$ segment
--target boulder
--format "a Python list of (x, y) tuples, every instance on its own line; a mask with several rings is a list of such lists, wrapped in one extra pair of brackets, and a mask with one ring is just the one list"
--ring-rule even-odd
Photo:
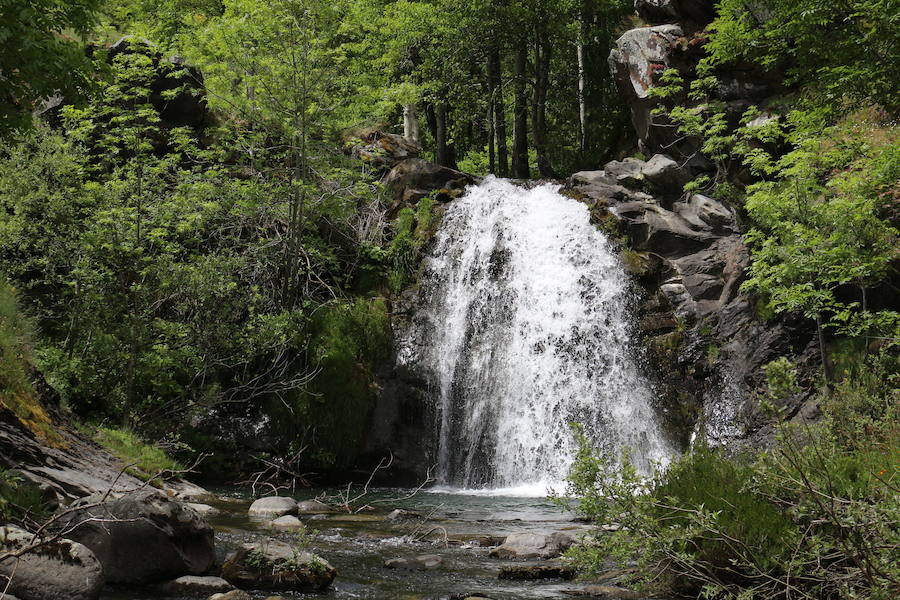
[(629, 188), (640, 189), (643, 185), (644, 177), (643, 170), (646, 163), (636, 158), (629, 157), (619, 161), (611, 161), (604, 166), (603, 172), (617, 184)]
[(440, 566), (443, 561), (441, 557), (437, 555), (422, 555), (411, 558), (400, 558), (390, 559), (384, 562), (384, 567), (389, 569), (412, 570), (431, 570)]
[(422, 148), (417, 144), (400, 135), (374, 131), (361, 138), (354, 139), (348, 147), (347, 153), (353, 158), (360, 160), (377, 170), (389, 170), (401, 161), (410, 158), (418, 157)]
[(419, 517), (419, 514), (413, 511), (406, 510), (402, 509), (395, 509), (388, 514), (385, 518), (389, 521), (399, 521), (411, 519)]
[(505, 559), (546, 559), (558, 557), (573, 544), (575, 540), (571, 535), (561, 532), (551, 533), (517, 533), (509, 535), (502, 544), (490, 551), (490, 557)]
[(187, 506), (194, 510), (204, 518), (218, 514), (221, 511), (209, 505), (199, 503), (195, 503), (187, 502)]
[[(17, 558), (10, 557), (0, 562), (0, 591), (5, 589), (10, 593), (3, 597), (8, 599), (12, 593), (23, 600), (92, 600), (97, 599), (104, 584), (103, 566), (91, 550), (79, 543), (68, 539), (59, 539), (28, 552)], [(0, 539), (4, 551), (14, 551), (30, 544), (33, 537), (31, 533), (13, 526), (0, 527)]]
[(291, 515), (284, 515), (272, 521), (267, 525), (273, 529), (285, 531), (295, 531), (303, 529), (304, 527), (303, 523), (295, 516)]
[(164, 490), (168, 493), (174, 495), (177, 499), (188, 502), (196, 502), (213, 498), (213, 494), (204, 488), (185, 480), (176, 480), (164, 482)]
[(323, 559), (309, 552), (298, 549), (278, 540), (269, 539), (261, 542), (245, 544), (227, 556), (222, 567), (222, 577), (237, 587), (276, 591), (280, 590), (303, 591), (323, 591), (330, 586), (336, 575), (336, 569)]
[(235, 589), (231, 591), (223, 593), (217, 593), (210, 596), (207, 600), (252, 600), (252, 597), (245, 591), (239, 589)]
[(325, 514), (339, 512), (339, 509), (335, 507), (315, 499), (299, 501), (297, 504), (297, 510), (298, 514)]
[(648, 95), (659, 74), (671, 65), (673, 52), (684, 32), (679, 25), (668, 24), (629, 30), (619, 37), (608, 58), (610, 70), (621, 94), (631, 110), (632, 121), (642, 147), (646, 147), (650, 136), (651, 110), (657, 102)]
[(560, 564), (554, 564), (532, 563), (533, 564), (513, 565), (509, 565), (502, 567), (497, 577), (502, 580), (528, 580), (551, 579), (564, 579), (569, 580), (575, 578), (575, 571), (574, 567)]
[(641, 173), (649, 189), (664, 196), (677, 196), (682, 194), (683, 187), (689, 180), (689, 176), (685, 170), (681, 169), (676, 161), (667, 155), (656, 154), (642, 166)]
[(466, 186), (476, 182), (476, 178), (472, 175), (417, 158), (409, 158), (397, 163), (385, 177), (383, 181), (384, 185), (394, 193), (395, 199), (395, 208), (405, 204), (413, 204), (433, 191), (440, 191), (440, 197), (445, 201), (460, 196)]
[(732, 232), (735, 227), (735, 218), (734, 211), (722, 202), (700, 194), (693, 194), (687, 202), (674, 203), (673, 210), (693, 228), (697, 230), (711, 231), (719, 234)]
[(213, 531), (199, 513), (188, 506), (152, 489), (144, 489), (103, 504), (74, 512), (61, 526), (65, 529), (72, 528), (69, 537), (87, 546), (102, 563), (108, 583), (151, 583), (186, 575), (201, 575), (209, 570), (215, 559)]
[(225, 580), (219, 577), (205, 576), (183, 576), (171, 581), (165, 582), (157, 586), (157, 591), (161, 594), (167, 596), (194, 597), (192, 596), (200, 597), (219, 592), (229, 592), (235, 588)]
[(252, 503), (248, 510), (249, 517), (266, 518), (271, 519), (290, 514), (297, 514), (298, 510), (296, 501), (287, 497), (273, 496), (258, 499)]

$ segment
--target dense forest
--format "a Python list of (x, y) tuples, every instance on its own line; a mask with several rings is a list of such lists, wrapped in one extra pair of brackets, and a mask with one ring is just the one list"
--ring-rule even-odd
[[(766, 383), (753, 400), (778, 428), (761, 447), (735, 454), (702, 443), (648, 481), (618, 457), (605, 456), (584, 439), (569, 481), (581, 515), (596, 525), (619, 524), (569, 551), (575, 565), (588, 576), (608, 569), (608, 556), (639, 566), (634, 586), (705, 598), (894, 598), (900, 588), (900, 399), (898, 395), (900, 167), (897, 121), (900, 104), (900, 4), (895, 0), (802, 0), (638, 2), (627, 0), (0, 0), (0, 402), (39, 435), (53, 436), (41, 399), (53, 398), (62, 414), (100, 443), (145, 462), (145, 471), (200, 462), (200, 477), (219, 482), (276, 463), (276, 476), (329, 481), (372, 467), (361, 461), (368, 420), (393, 353), (391, 324), (406, 290), (416, 287), (420, 258), (439, 222), (438, 209), (454, 194), (439, 188), (409, 202), (381, 179), (391, 165), (380, 159), (402, 140), (425, 160), (465, 175), (562, 182), (575, 172), (597, 170), (609, 161), (666, 153), (684, 174), (676, 195), (706, 194), (734, 206), (752, 260), (739, 286), (763, 322), (789, 322), (815, 342), (812, 361), (797, 348), (765, 366)], [(640, 98), (622, 97), (611, 52), (624, 32), (654, 25), (654, 13), (634, 6), (676, 7), (691, 25), (675, 37), (672, 60), (649, 62), (654, 85)], [(791, 423), (779, 400), (792, 396), (816, 399), (816, 423)], [(603, 216), (599, 226), (629, 252), (616, 218)]]

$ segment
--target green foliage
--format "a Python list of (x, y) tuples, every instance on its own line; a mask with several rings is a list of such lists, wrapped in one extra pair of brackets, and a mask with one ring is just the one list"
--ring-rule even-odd
[(34, 433), (52, 443), (58, 436), (53, 430), (51, 420), (35, 392), (31, 378), (31, 346), (33, 334), (31, 321), (21, 312), (15, 291), (5, 278), (0, 275), (0, 407), (10, 410), (18, 419)]
[(781, 357), (770, 362), (763, 366), (763, 370), (765, 374), (767, 382), (769, 395), (774, 399), (786, 399), (799, 391), (799, 387), (797, 383), (797, 373), (795, 367), (787, 357)]
[[(576, 429), (580, 449), (569, 476), (569, 495), (579, 501), (575, 509), (597, 525), (620, 524), (616, 532), (597, 531), (568, 553), (587, 576), (608, 569), (608, 559), (637, 566), (632, 583), (648, 591), (714, 598), (764, 599), (786, 595), (811, 600), (823, 598), (892, 598), (900, 577), (895, 558), (900, 539), (896, 525), (900, 504), (896, 484), (900, 476), (900, 430), (898, 426), (897, 356), (886, 353), (871, 359), (863, 376), (844, 381), (821, 399), (826, 418), (818, 425), (783, 425), (773, 450), (754, 456), (734, 456), (700, 445), (648, 478), (639, 476), (625, 456), (621, 462), (597, 452)], [(776, 361), (766, 374), (790, 379), (790, 366)]]
[(86, 32), (95, 24), (101, 0), (1, 0), (0, 5), (0, 136), (8, 134), (11, 129), (30, 125), (30, 113), (36, 101), (57, 93), (73, 99), (83, 95), (90, 85), (89, 65), (77, 36)]
[(356, 457), (368, 424), (377, 391), (374, 382), (374, 372), (389, 355), (391, 344), (391, 337), (386, 304), (384, 298), (366, 299), (359, 298), (351, 301), (335, 301), (321, 306), (312, 318), (312, 335), (309, 348), (312, 362), (315, 366), (315, 374), (304, 397), (308, 412), (308, 423), (314, 424), (316, 468), (329, 467), (347, 468)]
[(896, 3), (882, 0), (852, 0), (837, 3), (826, 0), (768, 0), (764, 3), (753, 4), (738, 0), (722, 0), (717, 7), (717, 18), (709, 27), (713, 34), (706, 48), (712, 65), (748, 61), (776, 70), (786, 68), (786, 83), (805, 87), (807, 100), (819, 104), (830, 104), (837, 108), (846, 99), (878, 104), (893, 109), (898, 107), (900, 96), (895, 70), (900, 54), (896, 39), (899, 18)]
[(172, 473), (184, 470), (184, 466), (168, 456), (162, 449), (143, 440), (136, 434), (131, 431), (106, 427), (98, 427), (94, 433), (93, 438), (115, 456), (121, 459), (128, 467), (127, 472), (146, 481), (163, 473)]
[[(800, 312), (811, 319), (830, 312), (832, 325), (838, 333), (857, 335), (867, 331), (877, 335), (894, 336), (900, 321), (894, 311), (874, 312), (864, 305), (866, 289), (884, 278), (897, 254), (897, 230), (879, 216), (882, 201), (895, 190), (900, 172), (900, 155), (894, 130), (881, 125), (876, 112), (871, 109), (851, 114), (835, 126), (824, 131), (800, 128), (800, 113), (793, 116), (798, 125), (793, 134), (794, 149), (776, 162), (772, 170), (779, 178), (760, 182), (747, 187), (746, 210), (756, 225), (744, 236), (754, 252), (749, 277), (742, 289), (760, 291), (775, 312)], [(862, 293), (860, 302), (841, 301), (837, 295), (839, 287), (853, 285)]]
[(25, 480), (19, 475), (13, 471), (0, 469), (0, 519), (5, 523), (13, 522), (28, 527), (36, 523), (41, 523), (50, 515), (51, 511), (46, 502), (43, 493), (39, 487)]

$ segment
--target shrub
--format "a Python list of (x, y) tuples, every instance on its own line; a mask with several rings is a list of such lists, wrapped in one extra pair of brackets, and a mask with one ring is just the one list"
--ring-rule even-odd
[[(632, 582), (639, 587), (694, 594), (707, 598), (841, 598), (893, 599), (900, 580), (896, 555), (900, 542), (897, 524), (900, 513), (900, 393), (897, 386), (897, 356), (885, 352), (869, 359), (866, 375), (844, 381), (820, 398), (826, 417), (816, 425), (782, 425), (774, 448), (756, 456), (729, 456), (721, 450), (700, 445), (648, 479), (640, 477), (626, 458), (618, 462), (597, 452), (576, 429), (580, 449), (569, 477), (569, 494), (578, 500), (577, 510), (597, 525), (620, 523), (617, 532), (595, 532), (568, 553), (587, 576), (605, 569), (610, 558), (624, 564), (635, 561), (638, 567)], [(790, 365), (779, 364), (770, 371), (788, 374)]]

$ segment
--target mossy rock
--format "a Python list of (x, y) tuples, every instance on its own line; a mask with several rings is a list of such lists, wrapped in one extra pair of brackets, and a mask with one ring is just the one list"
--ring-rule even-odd
[(308, 592), (323, 591), (330, 587), (337, 573), (336, 569), (325, 560), (316, 555), (273, 539), (268, 539), (261, 542), (245, 544), (227, 557), (222, 567), (222, 577), (233, 585), (242, 588), (265, 590), (278, 590)]

